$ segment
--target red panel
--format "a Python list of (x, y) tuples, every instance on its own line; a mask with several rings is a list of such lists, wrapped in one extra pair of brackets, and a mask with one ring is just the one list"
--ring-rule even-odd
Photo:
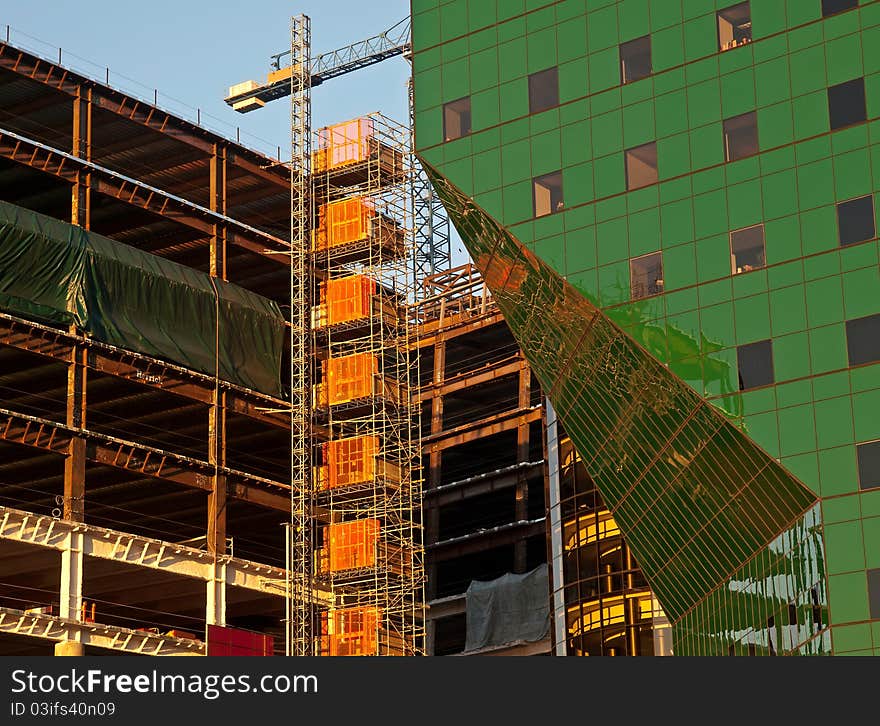
[(214, 625), (207, 625), (207, 656), (272, 656), (274, 652), (274, 642), (271, 636), (244, 630)]

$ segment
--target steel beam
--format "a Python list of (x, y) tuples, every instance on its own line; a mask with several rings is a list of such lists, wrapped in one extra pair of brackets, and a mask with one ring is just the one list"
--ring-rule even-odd
[(91, 190), (126, 204), (189, 227), (209, 237), (213, 235), (216, 223), (228, 225), (228, 242), (283, 265), (289, 265), (288, 243), (283, 239), (231, 219), (164, 191), (5, 129), (0, 129), (0, 158), (7, 159), (73, 184), (77, 184), (82, 174), (89, 174)]
[[(68, 547), (73, 533), (81, 538), (81, 551), (86, 556), (111, 561), (136, 568), (143, 568), (165, 572), (210, 583), (218, 579), (214, 569), (217, 562), (223, 564), (222, 578), (226, 585), (281, 598), (285, 593), (285, 573), (284, 569), (229, 556), (215, 557), (210, 553), (198, 548), (82, 523), (74, 523), (7, 507), (0, 506), (0, 541), (12, 541), (60, 551)], [(326, 605), (332, 603), (332, 594), (323, 590), (315, 590), (313, 596), (316, 602)]]
[[(208, 404), (212, 402), (214, 386), (213, 377), (157, 359), (104, 344), (79, 335), (0, 313), (0, 343), (64, 363), (69, 362), (73, 347), (80, 345), (86, 349), (85, 364), (91, 369), (145, 386), (170, 392), (182, 397)], [(221, 381), (221, 387), (227, 394), (227, 410), (281, 428), (290, 429), (290, 417), (282, 411), (288, 404), (282, 400)]]
[[(512, 359), (508, 359), (487, 365), (478, 372), (468, 372), (460, 375), (448, 382), (444, 380), (440, 385), (435, 383), (428, 387), (423, 387), (418, 396), (419, 401), (431, 400), (435, 392), (440, 396), (444, 396), (503, 378), (518, 374), (522, 366), (522, 358), (517, 356)], [(439, 345), (436, 350), (440, 349)]]
[[(63, 454), (68, 451), (72, 437), (82, 437), (87, 441), (86, 458), (93, 462), (211, 492), (211, 476), (216, 467), (204, 461), (83, 429), (76, 429), (51, 421), (0, 408), (0, 439), (27, 446)], [(229, 496), (281, 511), (289, 512), (289, 485), (224, 467), (220, 471), (226, 476)]]
[(85, 623), (40, 613), (29, 613), (16, 609), (0, 607), (0, 632), (15, 635), (33, 637), (53, 641), (57, 643), (76, 642), (89, 646), (135, 654), (159, 656), (205, 655), (205, 643), (199, 640), (175, 638), (146, 631), (138, 631), (120, 627), (94, 623)]
[(159, 108), (155, 105), (134, 98), (11, 45), (0, 42), (0, 67), (53, 89), (74, 97), (81, 88), (89, 89), (94, 106), (192, 147), (208, 155), (215, 143), (226, 147), (228, 161), (242, 170), (273, 184), (286, 191), (289, 187), (289, 176), (286, 168), (272, 160)]
[(459, 445), (463, 443), (517, 428), (520, 424), (520, 417), (523, 423), (529, 424), (541, 420), (541, 410), (540, 406), (519, 410), (504, 412), (488, 418), (473, 422), (427, 437), (423, 441), (426, 452), (440, 451)]

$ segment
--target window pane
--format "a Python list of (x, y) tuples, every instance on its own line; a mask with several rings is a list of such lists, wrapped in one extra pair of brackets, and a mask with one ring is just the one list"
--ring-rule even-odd
[(444, 105), (444, 135), (445, 141), (450, 141), (468, 135), (471, 131), (471, 106), (470, 97), (455, 100)]
[(866, 121), (866, 106), (864, 82), (862, 77), (827, 88), (831, 131)]
[(722, 51), (731, 49), (751, 42), (751, 23), (749, 3), (745, 2), (718, 12), (719, 49)]
[(621, 68), (621, 82), (625, 84), (650, 76), (652, 72), (650, 36), (645, 36), (620, 45), (619, 48)]
[(870, 615), (871, 619), (880, 619), (880, 569), (872, 569), (867, 571), (868, 591), (869, 597)]
[(875, 238), (875, 226), (873, 197), (871, 195), (840, 203), (837, 206), (839, 237), (840, 246), (844, 246)]
[(756, 111), (738, 116), (723, 121), (723, 127), (725, 143), (725, 153), (727, 161), (732, 161), (750, 156), (758, 153), (758, 139), (757, 116)]
[(765, 242), (763, 225), (758, 225), (749, 228), (732, 232), (730, 236), (731, 246), (732, 274), (738, 274), (751, 271), (765, 266)]
[(853, 366), (880, 361), (880, 313), (869, 316), (846, 321), (847, 342), (849, 365)]
[(558, 69), (554, 67), (531, 75), (528, 80), (529, 90), (529, 103), (530, 113), (537, 113), (559, 105), (558, 78)]
[(865, 490), (880, 487), (880, 441), (873, 442), (856, 445), (857, 455), (860, 489)]
[(562, 187), (562, 172), (556, 172), (533, 179), (534, 217), (540, 217), (563, 209), (564, 205)]
[(634, 300), (657, 294), (662, 293), (664, 285), (661, 253), (657, 252), (630, 260), (631, 272), (631, 296)]
[(858, 0), (822, 0), (822, 15), (825, 17), (854, 8), (858, 6)]
[(766, 340), (737, 347), (737, 355), (739, 374), (739, 384), (740, 390), (746, 390), (774, 383), (772, 352), (772, 341)]
[(631, 190), (658, 183), (658, 164), (656, 143), (654, 142), (625, 151), (626, 162), (627, 188)]

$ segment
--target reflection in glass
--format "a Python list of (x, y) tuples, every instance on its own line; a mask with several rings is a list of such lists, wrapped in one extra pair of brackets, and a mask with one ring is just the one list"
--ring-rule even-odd
[[(822, 534), (816, 496), (638, 342), (430, 166), (423, 163), (439, 195), (582, 460), (584, 467), (674, 628), (674, 653), (727, 653), (731, 643), (737, 652), (769, 653), (767, 624), (771, 616), (777, 629), (792, 602), (798, 611), (798, 624), (781, 633), (777, 653), (825, 653), (829, 647)], [(626, 560), (615, 554), (597, 552), (592, 558), (600, 603), (597, 617), (580, 609), (570, 617), (585, 639), (589, 622), (605, 622), (604, 602), (607, 598), (609, 626), (622, 606), (626, 628), (626, 592), (621, 604), (614, 588), (627, 577)], [(574, 525), (573, 539), (602, 527), (597, 514), (584, 528)], [(612, 571), (601, 570), (611, 559)], [(582, 566), (576, 556), (569, 566)]]

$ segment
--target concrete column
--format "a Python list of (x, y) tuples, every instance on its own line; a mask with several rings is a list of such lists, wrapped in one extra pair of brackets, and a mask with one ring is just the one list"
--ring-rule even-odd
[[(81, 622), (83, 618), (82, 577), (83, 569), (83, 533), (71, 532), (66, 537), (65, 545), (61, 552), (61, 572), (59, 596), (60, 603), (59, 614), (61, 618)], [(83, 655), (84, 648), (82, 643), (76, 640), (58, 642), (55, 647), (55, 654), (60, 656)]]
[(206, 611), (206, 623), (214, 625), (226, 626), (226, 567), (224, 562), (215, 562), (214, 567), (214, 576), (207, 584)]
[(84, 646), (81, 642), (73, 641), (62, 641), (55, 644), (54, 649), (54, 656), (84, 656)]

